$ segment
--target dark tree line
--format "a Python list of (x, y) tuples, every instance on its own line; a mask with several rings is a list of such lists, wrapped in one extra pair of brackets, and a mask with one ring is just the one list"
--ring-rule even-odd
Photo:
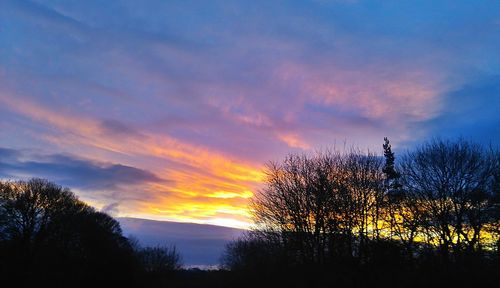
[(0, 274), (2, 283), (21, 287), (29, 285), (52, 285), (64, 287), (104, 285), (122, 286), (144, 286), (139, 284), (152, 279), (158, 282), (164, 278), (168, 278), (172, 271), (180, 268), (180, 257), (175, 249), (158, 247), (152, 248), (141, 248), (136, 241), (132, 241), (123, 236), (119, 223), (108, 215), (97, 211), (80, 200), (69, 190), (43, 179), (33, 179), (28, 181), (0, 182)]
[[(253, 273), (268, 269), (305, 272), (321, 283), (332, 283), (333, 279), (351, 285), (363, 285), (370, 279), (402, 277), (408, 280), (421, 274), (447, 281), (483, 281), (500, 284), (494, 272), (487, 275), (486, 271), (499, 271), (500, 241), (500, 214), (499, 190), (500, 152), (465, 140), (453, 141), (433, 140), (407, 152), (397, 162), (388, 140), (384, 139), (384, 157), (354, 149), (346, 153), (326, 151), (308, 155), (289, 155), (282, 163), (270, 163), (267, 167), (266, 186), (253, 197), (252, 207), (256, 227), (247, 236), (228, 245), (223, 260), (224, 265), (234, 271)], [(297, 279), (288, 284), (301, 285)], [(320, 281), (328, 273), (330, 280)], [(456, 274), (446, 278), (447, 273)]]
[(81, 201), (69, 190), (46, 180), (34, 179), (27, 181), (0, 181), (0, 283), (20, 287), (30, 285), (75, 286), (172, 287), (365, 287), (369, 285), (409, 286), (424, 285), (454, 287), (488, 285), (496, 288), (500, 283), (498, 275), (500, 268), (500, 152), (465, 140), (450, 141), (434, 140), (396, 157), (388, 140), (384, 139), (383, 156), (353, 148), (345, 153), (329, 150), (307, 155), (290, 155), (281, 162), (267, 165), (265, 188), (255, 194), (251, 204), (256, 226), (243, 237), (228, 244), (221, 263), (230, 271), (182, 270), (180, 256), (175, 247), (140, 247), (137, 240), (124, 237), (118, 222), (106, 214), (98, 211)]

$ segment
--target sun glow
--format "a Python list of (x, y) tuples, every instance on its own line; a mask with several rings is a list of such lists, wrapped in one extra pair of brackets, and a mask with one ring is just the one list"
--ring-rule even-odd
[[(147, 157), (152, 158), (157, 162), (169, 161), (178, 168), (166, 170), (157, 164), (153, 171), (159, 178), (156, 182), (143, 183), (139, 190), (145, 197), (138, 198), (135, 190), (139, 187), (121, 187), (121, 193), (131, 194), (133, 200), (121, 201), (119, 216), (141, 217), (176, 221), (204, 223), (236, 227), (246, 227), (251, 222), (247, 207), (248, 200), (260, 186), (264, 177), (261, 167), (244, 160), (165, 135), (159, 135), (145, 131), (138, 135), (129, 134), (121, 135), (107, 133), (98, 121), (73, 114), (66, 114), (62, 112), (56, 112), (38, 103), (23, 100), (22, 102), (13, 97), (2, 95), (0, 101), (25, 116), (49, 126), (58, 128), (62, 135), (42, 134), (43, 139), (61, 147), (77, 147), (85, 152), (87, 158), (99, 159), (104, 154), (111, 159), (116, 155), (123, 159), (122, 155), (128, 158)], [(104, 206), (104, 201), (96, 199), (87, 199), (93, 203), (102, 203), (97, 206)], [(131, 161), (128, 165), (136, 167), (142, 164)]]

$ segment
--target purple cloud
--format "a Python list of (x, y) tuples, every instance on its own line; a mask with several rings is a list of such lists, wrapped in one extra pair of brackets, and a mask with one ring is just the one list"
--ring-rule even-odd
[[(396, 148), (412, 147), (416, 140), (437, 135), (473, 137), (498, 145), (498, 137), (492, 132), (498, 125), (495, 97), (499, 83), (500, 52), (500, 4), (493, 1), (477, 1), (470, 3), (424, 1), (418, 5), (408, 2), (348, 1), (322, 1), (283, 3), (264, 1), (112, 1), (7, 1), (0, 2), (0, 129), (4, 135), (16, 135), (0, 138), (0, 147), (35, 150), (37, 155), (73, 155), (77, 158), (119, 165), (88, 171), (73, 170), (73, 174), (92, 175), (127, 175), (133, 167), (173, 181), (166, 184), (157, 179), (128, 195), (146, 199), (133, 207), (125, 202), (119, 205), (128, 214), (200, 220), (225, 211), (245, 211), (245, 194), (260, 187), (259, 172), (265, 162), (279, 159), (289, 152), (322, 148), (345, 142), (379, 150), (383, 137), (388, 136)], [(212, 196), (240, 194), (238, 203)], [(83, 186), (75, 175), (72, 187)], [(110, 198), (101, 205), (117, 202)], [(154, 211), (170, 211), (159, 216)], [(243, 213), (234, 217), (244, 220)], [(149, 199), (162, 199), (153, 204)], [(200, 213), (203, 204), (208, 210)]]

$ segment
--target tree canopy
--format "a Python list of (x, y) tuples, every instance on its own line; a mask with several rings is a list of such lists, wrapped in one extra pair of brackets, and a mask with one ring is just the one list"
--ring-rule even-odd
[(97, 211), (78, 199), (70, 190), (43, 179), (32, 179), (28, 181), (0, 182), (0, 251), (2, 259), (0, 268), (6, 277), (21, 282), (44, 283), (74, 281), (74, 283), (84, 283), (95, 279), (116, 281), (126, 283), (134, 273), (122, 274), (134, 270), (134, 260), (131, 247), (127, 239), (123, 236), (119, 223), (108, 215)]

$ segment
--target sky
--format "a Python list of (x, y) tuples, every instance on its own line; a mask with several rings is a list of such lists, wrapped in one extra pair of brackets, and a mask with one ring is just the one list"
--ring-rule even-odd
[(494, 1), (215, 1), (130, 1), (64, 0), (22, 1), (0, 0), (0, 179), (42, 177), (72, 189), (81, 199), (114, 216), (203, 223), (246, 228), (252, 220), (247, 205), (254, 192), (263, 187), (265, 163), (282, 159), (287, 153), (302, 153), (346, 144), (381, 152), (383, 137), (389, 137), (396, 151), (403, 151), (433, 137), (455, 138), (462, 137), (485, 144), (500, 145), (500, 1)]

